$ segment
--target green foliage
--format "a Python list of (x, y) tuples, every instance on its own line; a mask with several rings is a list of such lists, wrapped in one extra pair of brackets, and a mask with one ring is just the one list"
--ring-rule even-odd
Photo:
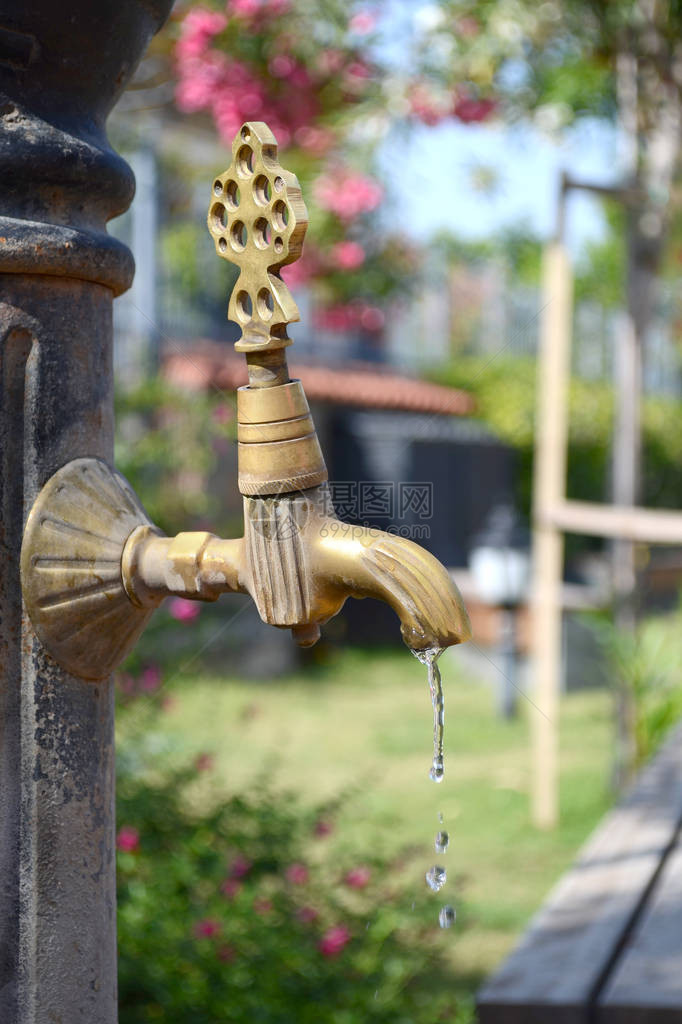
[[(222, 937), (204, 945), (217, 994), (225, 997), (214, 1022), (250, 1020), (241, 1011), (241, 993), (214, 966), (218, 943), (235, 945), (243, 930), (245, 949), (263, 926), (278, 929), (277, 943), (298, 940), (298, 923), (291, 927), (279, 900), (316, 907), (321, 917), (303, 932), (312, 978), (321, 982), (315, 1001), (322, 1024), (345, 1012), (352, 1024), (363, 1024), (382, 1009), (382, 985), (350, 976), (363, 955), (389, 973), (388, 959), (407, 956), (415, 971), (405, 996), (386, 1003), (383, 1020), (464, 1024), (483, 977), (500, 961), (608, 806), (609, 701), (603, 691), (585, 690), (561, 699), (561, 823), (553, 832), (539, 832), (529, 823), (528, 756), (530, 706), (510, 724), (494, 717), (489, 686), (480, 684), (455, 650), (442, 657), (447, 693), (446, 782), (436, 787), (425, 777), (430, 763), (431, 706), (423, 668), (405, 651), (337, 649), (321, 644), (304, 654), (308, 667), (278, 680), (255, 683), (237, 672), (235, 657), (223, 659), (214, 674), (181, 673), (154, 696), (125, 701), (117, 713), (120, 784), (119, 825), (139, 830), (139, 852), (120, 850), (122, 899), (120, 940), (126, 997), (120, 1022), (206, 1020), (199, 1002), (187, 1016), (163, 1008), (144, 1016), (143, 999), (154, 981), (161, 996), (187, 973), (178, 951), (194, 956), (193, 926), (216, 901), (224, 910)], [(347, 1012), (348, 993), (335, 998), (319, 973), (317, 939), (339, 920), (352, 930), (352, 941), (328, 966), (341, 973), (346, 987), (360, 986), (360, 1008)], [(424, 872), (431, 862), (438, 811), (442, 813), (452, 841), (443, 862), (449, 871), (446, 888), (437, 896), (425, 890)], [(259, 865), (234, 902), (213, 892), (229, 874), (237, 852)], [(199, 841), (224, 857), (221, 867), (211, 868), (200, 894), (194, 875)], [(365, 891), (352, 889), (342, 881), (349, 867), (368, 864), (373, 875)], [(284, 886), (281, 873), (293, 862), (307, 865), (311, 882), (305, 886)], [(457, 906), (458, 923), (445, 933), (434, 922), (442, 898)], [(208, 824), (223, 806), (229, 834), (207, 839)], [(252, 909), (262, 887), (277, 909), (262, 920)], [(271, 945), (268, 969), (278, 978), (289, 954)], [(275, 1017), (267, 1003), (265, 1020), (297, 1022), (298, 1002)], [(320, 817), (335, 829), (327, 836), (310, 835)], [(134, 958), (138, 951), (145, 990), (135, 989)], [(214, 755), (214, 768), (192, 773), (187, 764), (206, 767), (206, 751)], [(184, 902), (176, 898), (180, 873), (187, 875)], [(165, 900), (171, 900), (182, 920), (173, 925)], [(378, 953), (383, 933), (393, 921), (393, 934)], [(298, 797), (274, 798), (271, 787)], [(347, 904), (360, 918), (345, 917)], [(237, 957), (222, 968), (236, 970)], [(260, 807), (269, 823), (260, 825)]]
[(138, 740), (136, 747), (122, 750), (118, 786), (118, 907), (120, 1024), (191, 1021), (195, 1024), (260, 1022), (264, 1024), (365, 1024), (368, 1020), (388, 1024), (427, 1024), (440, 1019), (467, 1024), (471, 1011), (448, 991), (446, 968), (429, 940), (434, 920), (416, 922), (396, 884), (405, 860), (389, 863), (365, 856), (362, 865), (341, 862), (329, 852), (326, 837), (339, 803), (304, 811), (294, 796), (274, 792), (265, 777), (255, 779), (251, 792), (225, 797), (211, 790), (210, 766), (200, 761), (194, 767), (158, 765), (158, 754)]
[(679, 669), (679, 638), (682, 627), (682, 606), (676, 613), (647, 619), (639, 623), (633, 631), (618, 630), (610, 619), (604, 616), (591, 616), (587, 620), (598, 639), (610, 663), (614, 686), (625, 688), (632, 697), (634, 709), (634, 731), (638, 764), (643, 764), (654, 754), (671, 726), (682, 717), (682, 682)]
[(449, 265), (479, 266), (495, 261), (503, 265), (509, 276), (509, 280), (515, 284), (537, 286), (540, 281), (542, 250), (542, 243), (532, 230), (522, 223), (502, 228), (494, 238), (474, 241), (463, 239), (448, 232), (440, 232), (432, 241), (432, 246)]
[[(611, 3), (595, 3), (590, 0), (552, 0), (539, 4), (529, 0), (441, 0), (442, 20), (432, 19), (431, 30), (419, 38), (419, 52), (426, 63), (429, 50), (440, 56), (427, 62), (431, 73), (475, 95), (493, 95), (510, 120), (534, 115), (539, 125), (554, 131), (582, 117), (616, 118), (617, 112), (617, 66), (619, 53), (631, 52), (638, 58), (641, 76), (648, 82), (639, 101), (653, 106), (656, 94), (650, 83), (664, 81), (670, 76), (681, 25), (678, 3), (661, 3), (645, 9), (635, 0), (621, 0)], [(453, 48), (434, 45), (446, 31), (452, 36)]]
[(158, 377), (146, 380), (131, 391), (118, 391), (116, 398), (117, 432), (115, 450), (116, 464), (140, 497), (152, 520), (171, 535), (218, 514), (217, 502), (208, 486), (209, 477), (216, 464), (216, 452), (234, 436), (233, 397), (220, 395), (212, 396), (178, 390)]
[(625, 299), (626, 270), (625, 266), (626, 254), (625, 240), (626, 222), (624, 210), (621, 205), (611, 201), (602, 203), (602, 210), (605, 216), (607, 230), (603, 238), (586, 242), (575, 272), (574, 289), (576, 303), (587, 301), (597, 303), (605, 309), (613, 310), (624, 307)]
[[(536, 396), (536, 361), (530, 358), (503, 357), (492, 358), (462, 357), (435, 376), (441, 382), (466, 389), (474, 395), (477, 403), (477, 414), (499, 438), (517, 449), (519, 456), (519, 502), (526, 513), (530, 511)], [(602, 383), (574, 377), (571, 382), (569, 401), (569, 452), (567, 474), (567, 493), (570, 498), (595, 501), (605, 500), (608, 496), (613, 409), (613, 389)], [(682, 458), (682, 435), (679, 429), (682, 403), (668, 398), (645, 398), (643, 402), (643, 501), (645, 505), (675, 508), (682, 507), (682, 476), (679, 471)]]
[(236, 267), (217, 260), (214, 254), (213, 245), (203, 221), (194, 217), (190, 220), (180, 220), (164, 225), (161, 235), (162, 262), (166, 277), (165, 286), (175, 294), (185, 296), (200, 308), (221, 302), (226, 312), (230, 291), (237, 277)]

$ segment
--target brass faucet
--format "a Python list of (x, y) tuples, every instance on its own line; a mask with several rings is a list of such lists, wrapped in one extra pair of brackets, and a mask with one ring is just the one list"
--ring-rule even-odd
[(43, 488), (28, 518), (22, 551), (22, 582), (27, 610), (43, 645), (62, 666), (87, 679), (107, 676), (131, 649), (156, 606), (169, 594), (211, 602), (228, 591), (250, 593), (264, 622), (291, 629), (298, 644), (309, 647), (320, 637), (320, 627), (340, 610), (348, 597), (375, 597), (387, 602), (399, 615), (404, 642), (415, 651), (449, 646), (467, 640), (472, 633), (460, 594), (446, 569), (428, 552), (411, 541), (376, 530), (343, 523), (333, 513), (325, 464), (301, 382), (289, 378), (286, 360), (287, 324), (300, 319), (296, 303), (279, 274), (281, 267), (300, 258), (308, 217), (297, 178), (278, 164), (276, 140), (265, 123), (249, 121), (234, 138), (231, 166), (214, 181), (207, 223), (219, 255), (236, 264), (240, 271), (227, 314), (243, 328), (235, 348), (246, 356), (249, 384), (238, 390), (238, 485), (244, 501), (244, 537), (227, 541), (205, 532), (187, 532), (168, 539), (151, 523), (128, 483), (102, 460), (77, 459), (59, 470)]

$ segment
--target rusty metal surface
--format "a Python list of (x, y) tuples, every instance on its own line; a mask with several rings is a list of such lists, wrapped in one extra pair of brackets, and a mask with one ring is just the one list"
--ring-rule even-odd
[(109, 680), (90, 685), (60, 668), (44, 650), (22, 608), (18, 558), (25, 519), (42, 486), (62, 465), (81, 455), (112, 459), (112, 297), (129, 286), (133, 266), (131, 254), (106, 234), (105, 221), (126, 208), (133, 194), (133, 176), (106, 141), (104, 119), (132, 73), (142, 51), (170, 8), (170, 0), (27, 1), (0, 0), (0, 353), (0, 1022), (13, 1024), (116, 1024), (113, 693)]
[(141, 53), (168, 13), (171, 0), (65, 0), (60, 4), (49, 0), (0, 0), (0, 179), (0, 273), (36, 273), (71, 277), (106, 284), (117, 295), (130, 285), (135, 265), (128, 250), (105, 232), (106, 221), (127, 209), (134, 192), (134, 177), (124, 161), (110, 147), (105, 134), (105, 119), (134, 71)]
[(0, 649), (0, 1020), (5, 1024), (79, 1020), (115, 1022), (115, 910), (113, 772), (113, 696), (110, 681), (92, 686), (62, 670), (44, 651), (22, 609), (19, 575), (19, 556), (24, 518), (43, 482), (73, 455), (91, 454), (111, 459), (112, 437), (110, 326), (111, 291), (73, 280), (52, 280), (16, 275), (0, 278), (1, 407), (0, 538)]

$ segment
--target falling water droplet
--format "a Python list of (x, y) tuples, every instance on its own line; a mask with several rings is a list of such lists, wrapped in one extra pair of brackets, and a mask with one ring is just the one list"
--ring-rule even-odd
[(444, 821), (443, 813), (442, 812), (438, 812), (438, 823), (442, 825)]
[(436, 852), (440, 853), (444, 853), (447, 851), (449, 844), (449, 836), (448, 832), (443, 830), (438, 832), (436, 835), (434, 844)]
[(442, 654), (443, 648), (434, 647), (412, 652), (419, 661), (427, 666), (429, 687), (431, 696), (433, 711), (434, 744), (432, 764), (429, 774), (430, 779), (438, 783), (442, 781), (444, 774), (443, 739), (444, 727), (444, 700), (441, 677), (437, 662), (438, 658)]
[(433, 892), (438, 892), (444, 885), (447, 879), (446, 869), (438, 865), (434, 865), (426, 872), (425, 879), (428, 886)]
[(456, 910), (450, 905), (446, 905), (441, 908), (439, 915), (439, 921), (440, 927), (444, 929), (449, 928), (455, 923), (456, 917)]

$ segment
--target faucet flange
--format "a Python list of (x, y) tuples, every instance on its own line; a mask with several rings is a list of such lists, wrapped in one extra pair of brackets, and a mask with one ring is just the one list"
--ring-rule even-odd
[(128, 482), (99, 458), (82, 458), (71, 461), (52, 476), (39, 493), (27, 520), (21, 552), (21, 579), (25, 605), (39, 639), (58, 663), (80, 678), (96, 680), (107, 677), (134, 646), (161, 597), (151, 601), (144, 607), (131, 603), (121, 578), (121, 554), (128, 536), (139, 527), (156, 536), (157, 532)]

